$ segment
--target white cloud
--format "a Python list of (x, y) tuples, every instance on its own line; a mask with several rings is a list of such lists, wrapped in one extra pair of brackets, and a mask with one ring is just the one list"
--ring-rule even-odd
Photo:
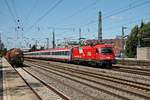
[(122, 20), (124, 18), (120, 16), (111, 16), (110, 19), (113, 20)]

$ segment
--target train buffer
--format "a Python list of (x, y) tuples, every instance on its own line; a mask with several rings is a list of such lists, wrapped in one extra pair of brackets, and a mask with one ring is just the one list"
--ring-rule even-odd
[(37, 96), (36, 96), (23, 80), (10, 64), (9, 64), (5, 58), (2, 58), (0, 62), (0, 100), (38, 100)]

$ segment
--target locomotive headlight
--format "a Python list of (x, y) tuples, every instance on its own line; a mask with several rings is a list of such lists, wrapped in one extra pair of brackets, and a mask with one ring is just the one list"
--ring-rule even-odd
[(108, 56), (109, 57), (105, 57), (108, 59), (112, 58)]

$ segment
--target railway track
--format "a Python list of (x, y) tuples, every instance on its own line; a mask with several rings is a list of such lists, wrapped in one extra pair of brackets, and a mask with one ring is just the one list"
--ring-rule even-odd
[[(143, 75), (139, 75), (138, 72), (137, 72), (133, 74), (134, 73), (124, 72), (126, 71), (122, 72), (123, 71), (119, 72), (119, 70), (117, 71), (101, 69), (94, 69), (94, 71), (92, 67), (92, 70), (90, 67), (90, 69), (87, 67), (80, 67), (77, 65), (63, 63), (57, 62), (51, 62), (40, 60), (30, 60), (32, 59), (28, 60), (34, 62), (39, 62), (47, 65), (51, 64), (50, 65), (58, 66), (56, 67), (62, 68), (64, 67), (68, 69), (74, 69), (80, 71), (80, 70), (82, 71), (86, 69), (87, 74), (88, 73), (92, 73), (93, 75), (93, 73), (99, 76), (106, 76), (108, 79), (108, 77), (116, 79), (123, 80), (130, 82), (142, 84), (148, 86), (150, 85), (149, 80), (150, 82), (150, 77), (148, 76)], [(109, 74), (104, 74), (107, 73)], [(119, 77), (118, 75), (119, 73)]]
[[(117, 71), (120, 72), (130, 73), (139, 75), (150, 76), (150, 68), (144, 67), (146, 66), (141, 67), (137, 66), (131, 66), (133, 67), (129, 66), (123, 65), (125, 66), (121, 65), (113, 65), (113, 68), (111, 70)], [(27, 59), (25, 60), (34, 61), (39, 61), (39, 60), (34, 60), (36, 59), (32, 60), (34, 59)], [(48, 61), (40, 60), (41, 61), (39, 62), (43, 62), (48, 63)], [(74, 65), (70, 65), (68, 66), (73, 66), (74, 68)], [(64, 63), (62, 63), (63, 64), (64, 66)], [(65, 64), (65, 65), (66, 65), (67, 64)]]
[(39, 78), (23, 68), (12, 67), (15, 69), (15, 70), (24, 81), (27, 85), (33, 92), (38, 98), (40, 100), (50, 100), (50, 98), (53, 100), (53, 99), (56, 100), (56, 99), (61, 100), (70, 100), (68, 97), (59, 91), (57, 90), (53, 87), (49, 85), (45, 82)]
[(122, 66), (118, 66), (114, 65), (112, 69), (112, 70), (117, 71), (125, 72), (137, 74), (148, 76), (150, 76), (150, 69), (148, 68), (139, 68), (135, 67), (134, 69), (134, 67)]
[[(76, 88), (76, 86), (72, 86), (72, 84), (68, 83), (64, 83), (64, 81), (60, 79), (55, 78), (59, 76), (51, 77), (52, 76), (48, 73), (44, 71), (46, 70), (37, 69), (36, 67), (34, 68), (26, 69), (29, 70), (35, 74), (40, 74), (39, 78), (40, 77), (45, 77), (45, 80), (54, 80), (53, 83), (55, 80), (55, 84), (57, 81), (57, 85), (59, 82), (60, 87), (64, 87), (65, 85), (64, 93), (65, 91), (66, 95), (69, 89), (69, 92), (72, 94), (69, 94), (71, 99), (72, 100), (88, 100), (86, 99), (91, 100), (97, 100), (101, 99), (102, 100), (106, 100), (106, 97), (110, 98), (112, 98), (108, 100), (110, 100), (114, 97), (114, 98), (119, 100), (120, 98), (120, 100), (125, 99), (119, 96), (115, 97), (113, 96), (111, 97), (108, 96), (110, 95), (104, 94), (107, 93), (110, 94), (109, 91), (101, 90), (99, 90), (103, 92), (98, 93), (105, 96), (103, 97), (99, 97), (101, 98), (91, 95), (91, 94), (93, 91), (92, 92), (90, 91), (87, 93), (83, 90), (79, 88)], [(78, 82), (75, 84), (80, 83), (81, 83), (80, 81), (74, 80), (70, 78), (69, 79), (72, 81)], [(63, 78), (64, 78), (64, 76), (53, 72), (50, 73), (61, 76)], [(47, 83), (49, 82), (46, 83), (51, 84), (51, 82)], [(73, 93), (74, 91), (78, 93)], [(65, 77), (66, 78), (68, 79), (68, 77)], [(68, 88), (67, 90), (66, 87)], [(86, 88), (85, 86), (84, 88)], [(104, 91), (105, 93), (103, 93)], [(71, 89), (71, 92), (70, 90)], [(80, 96), (81, 95), (83, 96)]]
[[(96, 74), (89, 71), (89, 72), (81, 70), (79, 70), (71, 68), (60, 66), (52, 64), (51, 65), (52, 66), (51, 68), (49, 63), (49, 65), (45, 63), (46, 64), (42, 64), (35, 62), (37, 63), (32, 64), (31, 62), (28, 62), (29, 65), (29, 63), (33, 66), (42, 70), (44, 70), (48, 72), (52, 73), (52, 71), (54, 71), (53, 73), (58, 74), (58, 72), (62, 74), (68, 75), (72, 77), (76, 77), (80, 79), (85, 80), (92, 83), (89, 85), (88, 83), (89, 87), (90, 85), (93, 86), (93, 84), (99, 85), (101, 85), (95, 88), (103, 89), (102, 88), (102, 86), (108, 89), (109, 91), (110, 92), (116, 94), (114, 95), (119, 95), (119, 96), (127, 99), (128, 98), (132, 99), (139, 98), (150, 99), (149, 93), (150, 89), (150, 87), (149, 89), (150, 84), (146, 83), (148, 84), (139, 83), (128, 80), (119, 79), (119, 78), (110, 77), (100, 74)], [(114, 91), (117, 91), (117, 93), (114, 93)], [(100, 86), (101, 88), (99, 88)], [(104, 88), (103, 90), (105, 90)], [(127, 95), (124, 95), (125, 94)]]

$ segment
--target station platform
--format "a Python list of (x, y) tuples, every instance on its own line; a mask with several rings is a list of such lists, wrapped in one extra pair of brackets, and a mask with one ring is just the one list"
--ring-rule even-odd
[(19, 75), (7, 61), (5, 58), (1, 58), (0, 63), (0, 100), (38, 100), (37, 96), (33, 93), (33, 92), (27, 85), (24, 81)]

